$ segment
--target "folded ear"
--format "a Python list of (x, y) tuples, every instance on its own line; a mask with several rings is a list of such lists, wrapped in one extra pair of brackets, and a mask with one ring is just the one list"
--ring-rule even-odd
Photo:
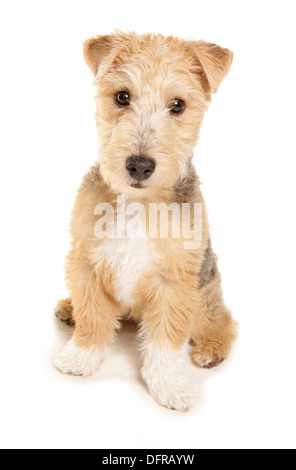
[(97, 74), (99, 67), (101, 63), (111, 52), (113, 45), (113, 41), (111, 36), (106, 35), (102, 35), (90, 39), (85, 41), (83, 44), (84, 59), (91, 70), (95, 75)]
[(216, 93), (222, 80), (229, 70), (232, 63), (233, 57), (233, 53), (229, 50), (212, 43), (207, 43), (203, 41), (192, 41), (189, 46), (194, 53), (197, 57), (203, 69), (204, 74), (207, 80), (209, 87), (209, 91), (212, 93)]

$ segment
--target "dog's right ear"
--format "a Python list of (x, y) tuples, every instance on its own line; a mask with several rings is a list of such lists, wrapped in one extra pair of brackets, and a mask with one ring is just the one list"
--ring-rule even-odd
[(113, 40), (112, 36), (108, 35), (102, 35), (90, 39), (85, 41), (83, 44), (84, 59), (91, 70), (96, 76), (100, 65), (108, 56), (111, 52), (113, 45)]

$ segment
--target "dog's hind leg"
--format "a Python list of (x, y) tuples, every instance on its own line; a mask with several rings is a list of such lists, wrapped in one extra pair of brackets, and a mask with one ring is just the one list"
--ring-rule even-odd
[(195, 346), (192, 352), (192, 358), (195, 363), (201, 367), (210, 368), (217, 366), (226, 359), (230, 352), (232, 344), (236, 337), (238, 324), (233, 320), (230, 312), (224, 304), (221, 287), (220, 275), (217, 271), (212, 279), (205, 285), (199, 288), (198, 308), (192, 333), (191, 338)]
[(54, 312), (56, 316), (60, 321), (64, 322), (70, 326), (74, 327), (75, 326), (75, 322), (73, 316), (73, 308), (72, 303), (70, 298), (66, 298), (59, 301), (56, 307)]

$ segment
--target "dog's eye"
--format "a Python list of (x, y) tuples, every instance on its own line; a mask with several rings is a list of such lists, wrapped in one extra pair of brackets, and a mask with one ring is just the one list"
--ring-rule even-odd
[(184, 111), (185, 107), (185, 104), (183, 100), (179, 99), (175, 99), (172, 103), (170, 107), (170, 112), (174, 114), (180, 114)]
[(129, 93), (125, 91), (122, 91), (115, 94), (115, 99), (116, 103), (120, 106), (128, 106), (130, 103), (130, 97)]

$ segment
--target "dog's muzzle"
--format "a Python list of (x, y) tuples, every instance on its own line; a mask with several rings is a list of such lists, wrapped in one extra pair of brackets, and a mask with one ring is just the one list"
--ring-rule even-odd
[(148, 157), (136, 156), (130, 156), (126, 162), (126, 167), (131, 177), (138, 181), (146, 180), (152, 175), (155, 169), (156, 163), (154, 159)]

